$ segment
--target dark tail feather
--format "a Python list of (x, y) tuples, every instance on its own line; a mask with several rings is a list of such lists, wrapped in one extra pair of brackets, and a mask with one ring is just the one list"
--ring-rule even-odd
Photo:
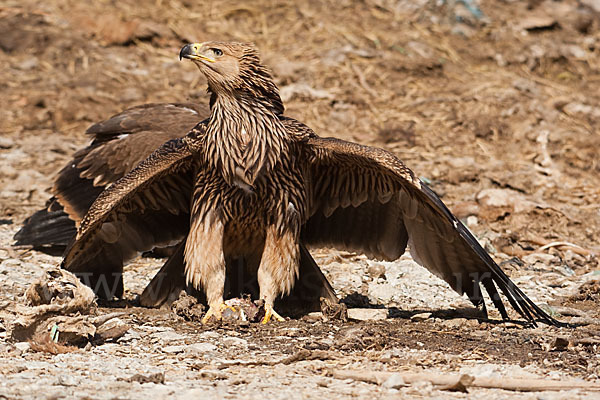
[(75, 222), (69, 218), (67, 214), (62, 209), (54, 211), (48, 211), (46, 208), (38, 211), (24, 221), (24, 225), (15, 235), (16, 245), (27, 245), (43, 251), (45, 248), (60, 247), (64, 249), (76, 234)]
[(484, 278), (481, 282), (488, 293), (493, 303), (496, 308), (500, 313), (503, 319), (509, 319), (508, 314), (502, 301), (500, 297), (497, 289), (492, 278)]
[(186, 284), (184, 268), (184, 252), (186, 240), (183, 240), (176, 248), (175, 252), (168, 259), (151, 281), (140, 296), (140, 304), (145, 307), (159, 307), (164, 304), (168, 304), (177, 297), (180, 291), (186, 289)]
[(321, 309), (320, 302), (320, 298), (325, 298), (330, 301), (335, 303), (339, 302), (334, 290), (329, 282), (303, 243), (300, 243), (300, 250), (299, 275), (291, 294), (277, 301), (276, 306), (289, 315), (301, 315), (311, 311), (318, 311)]

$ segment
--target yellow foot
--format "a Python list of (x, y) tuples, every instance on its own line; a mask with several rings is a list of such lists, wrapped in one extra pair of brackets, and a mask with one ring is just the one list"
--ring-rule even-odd
[(272, 307), (273, 306), (265, 306), (265, 315), (261, 322), (263, 324), (270, 322), (271, 318), (273, 318), (277, 321), (282, 322), (286, 320), (278, 314)]
[(202, 324), (206, 324), (213, 318), (217, 321), (223, 320), (222, 319), (222, 315), (225, 310), (229, 309), (235, 313), (237, 311), (234, 307), (226, 305), (225, 303), (221, 303), (219, 306), (215, 307), (211, 306), (201, 321)]

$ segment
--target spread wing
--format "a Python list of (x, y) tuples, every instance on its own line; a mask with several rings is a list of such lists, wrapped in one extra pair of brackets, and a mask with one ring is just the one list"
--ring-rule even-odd
[(553, 325), (560, 324), (544, 312), (516, 286), (487, 253), (469, 231), (448, 209), (439, 198), (396, 157), (387, 151), (331, 138), (319, 138), (314, 136), (307, 141), (307, 181), (310, 205), (310, 216), (303, 230), (303, 238), (308, 245), (330, 246), (364, 253), (373, 258), (395, 260), (403, 254), (408, 244), (414, 259), (430, 271), (447, 282), (459, 294), (467, 294), (472, 303), (486, 311), (481, 291), (482, 285), (505, 320), (508, 316), (497, 288), (503, 293), (511, 305), (521, 316), (530, 321), (540, 320)]
[(54, 246), (59, 247), (66, 246), (76, 233), (76, 225), (83, 217), (93, 202), (106, 186), (116, 181), (132, 169), (166, 141), (184, 136), (200, 121), (208, 117), (210, 112), (207, 106), (187, 103), (159, 103), (141, 105), (126, 110), (90, 127), (85, 133), (93, 137), (90, 145), (78, 151), (62, 170), (58, 173), (52, 188), (53, 197), (48, 200), (46, 207), (38, 211), (26, 220), (23, 227), (15, 236), (16, 245), (30, 245), (34, 247)]
[[(147, 157), (162, 144), (169, 140), (185, 136), (196, 124), (209, 116), (210, 112), (206, 106), (198, 106), (190, 104), (148, 104), (136, 107), (114, 116), (108, 120), (94, 125), (88, 129), (86, 133), (95, 137), (90, 146), (75, 155), (79, 159), (76, 167), (79, 171), (79, 177), (93, 180), (95, 186), (104, 186), (117, 180)], [(59, 195), (63, 190), (59, 178), (56, 188)]]
[[(188, 146), (187, 138), (172, 139), (164, 144), (130, 172), (102, 192), (94, 202), (81, 222), (76, 238), (66, 249), (62, 267), (77, 274), (83, 281), (94, 289), (100, 297), (110, 298), (122, 295), (122, 283), (121, 276), (123, 263), (129, 260), (141, 252), (150, 250), (156, 246), (162, 246), (174, 244), (186, 236), (189, 229), (189, 209), (192, 190), (195, 164), (192, 152)], [(192, 132), (204, 129), (200, 123)]]

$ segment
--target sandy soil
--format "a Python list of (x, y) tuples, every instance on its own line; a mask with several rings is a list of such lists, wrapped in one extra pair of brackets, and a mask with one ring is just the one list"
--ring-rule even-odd
[[(0, 311), (22, 301), (25, 290), (46, 268), (60, 264), (60, 258), (12, 246), (12, 237), (25, 217), (44, 205), (54, 173), (88, 140), (83, 133), (88, 126), (129, 106), (148, 102), (205, 100), (205, 82), (191, 63), (179, 63), (176, 54), (183, 43), (216, 39), (254, 41), (276, 77), (289, 114), (310, 125), (317, 133), (384, 147), (394, 152), (423, 177), (475, 234), (526, 294), (563, 320), (583, 323), (577, 328), (526, 327), (475, 320), (467, 302), (406, 257), (395, 263), (382, 263), (331, 250), (315, 250), (316, 258), (348, 307), (382, 307), (365, 311), (380, 321), (324, 321), (317, 315), (270, 325), (226, 325), (208, 328), (166, 310), (137, 308), (134, 301), (162, 260), (138, 259), (126, 270), (126, 301), (102, 305), (94, 313), (122, 312), (118, 318), (131, 327), (123, 337), (57, 354), (35, 350), (28, 342), (11, 343), (6, 330), (12, 321), (0, 317), (0, 398), (125, 398), (170, 397), (255, 398), (389, 397), (420, 398), (595, 398), (594, 393), (584, 391), (515, 393), (506, 390), (469, 388), (469, 394), (444, 390), (426, 383), (401, 386), (332, 377), (334, 371), (368, 371), (462, 373), (479, 377), (577, 379), (597, 383), (600, 374), (599, 331), (600, 274), (596, 256), (600, 250), (600, 134), (600, 6), (595, 1), (406, 1), (402, 0), (206, 2), (150, 0), (110, 2), (3, 0), (0, 11)], [(464, 4), (479, 4), (482, 14), (470, 9)]]

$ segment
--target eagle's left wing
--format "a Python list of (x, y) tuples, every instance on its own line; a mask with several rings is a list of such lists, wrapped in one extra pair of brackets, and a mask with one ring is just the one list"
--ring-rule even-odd
[(403, 254), (408, 244), (416, 261), (447, 282), (458, 294), (466, 294), (474, 305), (486, 310), (480, 284), (486, 290), (504, 319), (509, 318), (497, 289), (499, 288), (516, 311), (525, 319), (533, 322), (537, 320), (554, 325), (561, 324), (541, 309), (516, 286), (482, 247), (469, 231), (448, 209), (432, 190), (421, 181), (394, 155), (384, 150), (331, 138), (320, 138), (313, 135), (307, 142), (305, 147), (307, 188), (309, 200), (310, 216), (303, 229), (303, 240), (310, 245), (329, 246), (359, 252), (378, 259), (395, 260)]

